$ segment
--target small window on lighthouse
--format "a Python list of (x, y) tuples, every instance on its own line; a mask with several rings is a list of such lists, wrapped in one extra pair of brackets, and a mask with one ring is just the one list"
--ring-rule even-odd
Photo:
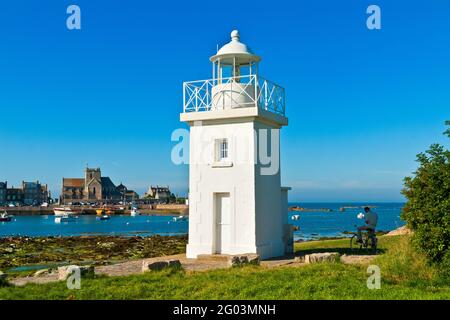
[(216, 141), (216, 143), (217, 149), (216, 147), (217, 153), (217, 161), (222, 161), (228, 159), (228, 140), (226, 139), (220, 139)]

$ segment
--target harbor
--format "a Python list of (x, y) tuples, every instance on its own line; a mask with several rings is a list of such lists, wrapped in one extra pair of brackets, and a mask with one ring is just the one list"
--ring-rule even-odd
[[(40, 237), (52, 236), (59, 237), (82, 236), (120, 236), (124, 237), (160, 235), (179, 235), (188, 234), (189, 216), (174, 209), (184, 207), (164, 205), (157, 211), (148, 211), (140, 209), (141, 215), (132, 217), (128, 209), (122, 214), (111, 215), (109, 221), (98, 221), (95, 213), (79, 215), (70, 222), (55, 223), (55, 218), (52, 212), (47, 215), (17, 215), (12, 212), (8, 211), (13, 217), (12, 222), (0, 222), (0, 237), (17, 236)], [(309, 211), (298, 212), (294, 211), (286, 211), (287, 221), (295, 227), (294, 236), (294, 241), (303, 241), (323, 238), (346, 237), (346, 232), (354, 230), (354, 225), (362, 222), (357, 217), (359, 210), (349, 210), (341, 213), (338, 209), (344, 205), (340, 203), (310, 203), (306, 204), (290, 203), (290, 206), (299, 206), (308, 207)], [(378, 203), (376, 210), (381, 217), (379, 229), (385, 231), (390, 231), (402, 226), (404, 222), (399, 218), (404, 203)], [(330, 208), (332, 212), (315, 211), (323, 207)], [(356, 203), (352, 205), (358, 207), (364, 204)], [(292, 218), (298, 215), (298, 219)], [(186, 217), (180, 220), (179, 217)]]
[[(138, 208), (141, 214), (150, 215), (187, 215), (189, 212), (189, 206), (182, 204), (149, 204), (147, 205), (137, 205)], [(14, 207), (0, 206), (0, 212), (6, 212), (9, 214), (16, 216), (37, 216), (54, 215), (54, 209), (59, 206), (55, 205), (47, 207), (37, 206), (39, 207), (32, 206)], [(66, 206), (69, 208), (79, 212), (83, 215), (96, 215), (96, 211), (102, 206)], [(131, 215), (132, 206), (128, 206), (115, 205), (111, 207), (115, 214)]]

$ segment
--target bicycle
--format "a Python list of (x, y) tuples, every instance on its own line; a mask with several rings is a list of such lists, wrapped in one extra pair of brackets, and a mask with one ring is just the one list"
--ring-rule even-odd
[[(359, 247), (359, 250), (365, 249), (369, 249), (369, 241), (370, 243), (370, 248), (372, 252), (375, 253), (377, 252), (377, 246), (378, 240), (376, 236), (375, 231), (371, 229), (367, 230), (362, 230), (362, 242), (358, 241), (357, 233), (354, 233), (352, 237), (350, 239), (350, 249), (353, 250)], [(355, 227), (357, 228), (356, 224)]]

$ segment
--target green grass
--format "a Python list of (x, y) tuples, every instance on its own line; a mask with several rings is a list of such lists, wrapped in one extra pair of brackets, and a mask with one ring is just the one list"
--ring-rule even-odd
[[(412, 249), (407, 236), (381, 237), (379, 243), (383, 253), (372, 263), (381, 267), (382, 286), (380, 290), (369, 290), (366, 285), (367, 275), (367, 266), (352, 266), (339, 263), (327, 263), (296, 267), (287, 267), (272, 269), (255, 266), (203, 272), (188, 273), (181, 270), (168, 270), (127, 277), (103, 277), (83, 280), (81, 290), (68, 290), (65, 283), (54, 283), (42, 285), (28, 285), (22, 288), (14, 287), (0, 288), (0, 299), (450, 299), (450, 283), (444, 279), (440, 279), (437, 271), (426, 262), (424, 258)], [(346, 252), (349, 240), (329, 240), (296, 244), (296, 249), (305, 252), (335, 251)]]

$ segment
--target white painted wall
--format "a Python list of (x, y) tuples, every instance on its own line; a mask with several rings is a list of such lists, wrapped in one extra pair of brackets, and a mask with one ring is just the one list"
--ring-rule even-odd
[[(263, 174), (263, 167), (268, 167), (268, 165), (262, 165), (259, 161), (255, 166), (255, 183), (256, 223), (256, 244), (261, 257), (272, 257), (284, 255), (284, 247), (283, 238), (285, 219), (281, 218), (282, 215), (287, 214), (282, 212), (281, 203), (281, 186), (279, 162), (277, 166), (276, 174)], [(254, 126), (257, 131), (262, 130), (270, 131), (274, 126), (269, 125), (258, 122), (254, 122)], [(269, 133), (266, 141), (261, 142), (269, 145), (271, 140)], [(277, 149), (269, 153), (279, 152), (279, 137), (278, 135)]]
[[(215, 193), (230, 193), (231, 224), (230, 247), (223, 254), (259, 253), (263, 259), (284, 254), (285, 246), (283, 239), (284, 233), (284, 226), (287, 221), (287, 211), (283, 211), (280, 178), (280, 171), (273, 175), (261, 175), (261, 165), (256, 162), (255, 145), (258, 141), (255, 135), (255, 129), (272, 129), (277, 127), (251, 117), (239, 117), (235, 118), (218, 119), (190, 122), (191, 126), (190, 141), (190, 166), (189, 201), (190, 205), (189, 222), (189, 243), (187, 247), (187, 258), (195, 258), (200, 254), (217, 254), (215, 246), (216, 214)], [(221, 164), (215, 161), (215, 140), (227, 138), (229, 146), (229, 160)]]
[[(255, 241), (255, 197), (254, 174), (254, 148), (253, 125), (251, 121), (237, 123), (211, 123), (203, 122), (201, 126), (195, 125), (191, 127), (190, 142), (190, 187), (189, 242), (187, 248), (187, 256), (194, 259), (199, 254), (215, 254), (214, 241), (215, 222), (214, 193), (229, 193), (231, 210), (231, 244), (229, 253), (245, 253), (256, 252)], [(229, 161), (222, 166), (214, 162), (214, 140), (228, 137), (229, 145)]]

